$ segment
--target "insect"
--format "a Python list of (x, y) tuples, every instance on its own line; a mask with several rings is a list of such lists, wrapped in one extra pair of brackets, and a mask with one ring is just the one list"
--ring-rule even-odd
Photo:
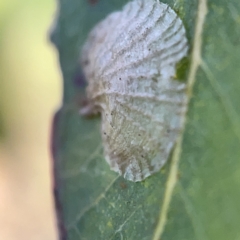
[(141, 181), (159, 170), (167, 160), (182, 127), (181, 122), (182, 115), (186, 110), (187, 99), (186, 84), (175, 79), (176, 65), (183, 57), (187, 55), (188, 47), (186, 32), (181, 20), (169, 6), (156, 0), (135, 0), (126, 4), (121, 11), (117, 11), (112, 13), (94, 27), (90, 33), (83, 47), (81, 54), (81, 65), (88, 82), (87, 93), (89, 105), (81, 112), (85, 114), (89, 112), (100, 112), (102, 120), (101, 125), (101, 131), (106, 161), (108, 162), (112, 170), (116, 171), (125, 178), (132, 181)]

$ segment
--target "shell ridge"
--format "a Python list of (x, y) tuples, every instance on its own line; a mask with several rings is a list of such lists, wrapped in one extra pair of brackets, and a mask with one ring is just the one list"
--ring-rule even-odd
[[(112, 24), (115, 32), (119, 31), (119, 30), (125, 22), (125, 18), (124, 14), (120, 11), (118, 11), (111, 14), (105, 19), (103, 20), (99, 23), (97, 25), (94, 29), (93, 32), (93, 37), (95, 37), (100, 32), (102, 25), (108, 24), (107, 28), (110, 28), (111, 30), (112, 26), (111, 26)], [(98, 47), (99, 48), (95, 48), (95, 55), (98, 56), (102, 56), (106, 55), (106, 49), (104, 48)], [(113, 32), (108, 32), (104, 29), (104, 33), (105, 31), (106, 33), (104, 37), (106, 38), (109, 43), (109, 41), (113, 41), (112, 38), (116, 38), (118, 37), (111, 33)], [(127, 17), (131, 16), (131, 11), (136, 9), (131, 7), (130, 8), (131, 4), (127, 4), (129, 5), (129, 8), (126, 8), (125, 6), (125, 10), (127, 9), (126, 16)], [(119, 14), (120, 20), (120, 22), (118, 18), (118, 24), (116, 25), (114, 21), (110, 18), (114, 18), (114, 14)], [(141, 12), (142, 8), (140, 8), (133, 14), (132, 18), (133, 18), (137, 17), (140, 12)], [(96, 63), (98, 59), (96, 57), (94, 60), (94, 65), (98, 65)], [(108, 48), (108, 50), (113, 47), (114, 43)], [(110, 25), (109, 23), (110, 20)]]
[(110, 95), (116, 95), (125, 97), (129, 97), (143, 99), (143, 100), (147, 99), (155, 101), (167, 103), (171, 104), (175, 104), (179, 105), (186, 104), (182, 102), (182, 100), (173, 99), (169, 98), (166, 98), (166, 96), (163, 96), (159, 97), (152, 94), (152, 95), (146, 93), (138, 94), (134, 93), (136, 94), (123, 93), (112, 91), (104, 91), (106, 92), (101, 92), (101, 94), (95, 95), (92, 96), (92, 99), (94, 99), (100, 96), (101, 95), (105, 95), (103, 94)]
[(137, 59), (137, 61), (133, 61), (132, 63), (128, 63), (127, 65), (123, 65), (123, 67), (116, 69), (113, 71), (105, 74), (106, 78), (110, 78), (118, 72), (123, 71), (124, 71), (129, 68), (136, 67), (140, 66), (143, 62), (146, 62), (146, 60), (154, 58), (159, 57), (158, 61), (160, 62), (164, 59), (160, 58), (162, 53), (166, 53), (168, 49), (173, 48), (174, 48), (179, 45), (182, 41), (181, 38), (179, 41), (173, 44), (167, 48), (163, 49), (161, 49), (158, 51), (154, 52), (147, 56), (141, 59), (142, 60)]
[[(184, 35), (185, 33), (185, 31), (181, 22), (176, 15), (175, 18), (166, 29), (162, 32), (161, 37), (161, 41), (164, 43), (168, 42), (172, 39), (174, 39), (174, 38), (180, 31), (184, 31)], [(160, 40), (154, 40), (150, 43), (153, 44), (158, 44), (158, 41)], [(177, 29), (173, 29), (176, 27), (177, 27)]]
[[(174, 37), (179, 33), (182, 31), (183, 31), (183, 35), (181, 35), (181, 37), (185, 36), (185, 30), (182, 24), (180, 22), (178, 28), (174, 31), (167, 33), (166, 34), (164, 37), (164, 41), (166, 42), (170, 40), (170, 39)], [(176, 20), (179, 20), (177, 17)], [(167, 35), (168, 33), (169, 35), (169, 36)], [(173, 25), (172, 27), (174, 27)], [(170, 31), (170, 28), (169, 29)]]
[(128, 108), (131, 111), (133, 111), (143, 116), (144, 117), (148, 118), (148, 119), (161, 125), (161, 127), (164, 123), (164, 122), (159, 120), (155, 118), (151, 115), (147, 113), (142, 111), (138, 108), (133, 105), (130, 106), (125, 100), (125, 102), (121, 102), (118, 100), (116, 100), (116, 102), (123, 105), (124, 103), (124, 107)]
[[(117, 161), (118, 166), (120, 170), (120, 171), (124, 172), (124, 175), (129, 179), (133, 181), (135, 181), (137, 179), (143, 179), (142, 171), (141, 170), (142, 168), (139, 161), (136, 160), (138, 159), (131, 157), (126, 157), (124, 160), (124, 161), (119, 162)], [(130, 165), (126, 163), (131, 162), (131, 165)], [(138, 176), (136, 175), (138, 172)], [(134, 173), (135, 171), (135, 175)]]
[(141, 179), (137, 180), (140, 181), (144, 179), (149, 176), (150, 176), (151, 172), (153, 169), (150, 163), (152, 162), (150, 161), (146, 158), (142, 158), (144, 159), (140, 159), (141, 164), (141, 168), (142, 174)]
[[(160, 126), (164, 126), (165, 123), (162, 121), (160, 121), (156, 118), (155, 118), (151, 115), (147, 113), (142, 111), (138, 108), (136, 108), (136, 107), (132, 105), (133, 106), (128, 105), (125, 101), (124, 103), (119, 101), (120, 100), (115, 101), (118, 102), (120, 104), (124, 104), (124, 107), (128, 108), (131, 111), (137, 112), (137, 113), (142, 115), (142, 116), (147, 118), (153, 122), (154, 122), (160, 125)], [(175, 129), (178, 130), (180, 129)], [(172, 128), (171, 130), (173, 130)]]
[[(119, 142), (121, 142), (123, 147), (128, 148), (128, 144), (122, 134), (120, 134), (121, 132), (121, 128), (118, 127), (118, 130), (113, 129), (107, 134), (112, 137), (110, 137), (111, 141), (109, 141), (109, 147), (111, 144), (113, 147), (116, 142), (118, 147)], [(125, 114), (121, 112), (123, 111), (119, 109), (117, 110), (118, 114), (117, 116), (121, 115), (122, 117), (122, 122), (126, 122), (125, 121), (131, 122), (132, 121), (125, 118), (127, 118)], [(138, 124), (133, 124), (134, 127), (140, 128), (142, 127)], [(146, 133), (146, 131), (143, 127), (142, 130), (142, 131)], [(115, 149), (114, 151), (117, 152), (119, 151)], [(104, 130), (104, 126), (103, 124), (103, 128)]]
[[(133, 180), (131, 181), (136, 181), (136, 180), (141, 178), (142, 173), (141, 172), (140, 162), (135, 159), (137, 158), (133, 158), (131, 166), (130, 166), (127, 167), (128, 175), (129, 175), (129, 179)], [(129, 167), (129, 171), (128, 168), (128, 167)]]
[(119, 108), (118, 114), (122, 115), (125, 119), (125, 121), (126, 121), (130, 122), (133, 126), (137, 127), (139, 131), (143, 132), (145, 134), (147, 133), (146, 129), (142, 127), (139, 123), (135, 121), (136, 120), (130, 117), (131, 116), (124, 114)]
[[(141, 37), (138, 38), (134, 40), (136, 41), (131, 41), (131, 44), (130, 44), (126, 47), (121, 48), (117, 53), (116, 51), (116, 57), (111, 61), (110, 65), (106, 65), (106, 67), (102, 69), (102, 74), (107, 68), (111, 68), (111, 67), (118, 59), (121, 56), (125, 53), (126, 53), (126, 51), (131, 49), (135, 44), (140, 42), (140, 40), (142, 41), (146, 40), (143, 38), (146, 37), (147, 34), (152, 31), (158, 22), (159, 21), (166, 16), (165, 15), (166, 12), (162, 12), (165, 14), (160, 15), (160, 16), (155, 23), (150, 29), (150, 27), (146, 29), (143, 36), (142, 33), (143, 35), (142, 31), (140, 34), (139, 31), (135, 29), (137, 28), (133, 29), (136, 30), (131, 33), (131, 34), (134, 38), (136, 35)], [(147, 18), (149, 17), (151, 13), (154, 8), (153, 8), (147, 17), (146, 21), (141, 24), (141, 29), (139, 30), (145, 29), (144, 27), (144, 23), (150, 20)], [(113, 47), (114, 44), (116, 44), (116, 42), (114, 42), (109, 49)], [(129, 25), (132, 26), (132, 24)], [(118, 40), (117, 38), (116, 40)]]
[[(137, 130), (142, 132), (145, 135), (141, 135), (146, 137), (142, 137), (141, 141), (140, 141), (143, 146), (147, 144), (155, 145), (159, 140), (158, 138), (150, 137), (149, 135), (149, 131), (148, 131), (144, 128), (137, 122), (136, 123), (135, 119), (129, 116), (124, 114), (122, 111), (118, 111), (118, 113), (124, 117), (126, 122), (127, 120), (130, 124), (129, 126), (133, 125), (133, 126), (137, 128)], [(126, 150), (129, 146), (129, 145), (125, 139), (124, 137), (123, 139), (126, 146)], [(134, 145), (134, 143), (131, 144)], [(119, 138), (120, 134), (118, 137)], [(116, 140), (115, 138), (114, 140)], [(112, 142), (111, 143), (112, 145)]]
[[(104, 46), (106, 47), (101, 50), (103, 51), (97, 54), (100, 56), (104, 56), (106, 52), (113, 48), (113, 47), (116, 43), (117, 40), (118, 42), (119, 36), (120, 35), (114, 35), (110, 33), (109, 38), (107, 42), (111, 41), (112, 43), (113, 44), (106, 46), (108, 47)], [(140, 2), (143, 4), (139, 5), (139, 7), (135, 13), (135, 15), (133, 15), (129, 21), (135, 19), (133, 18), (137, 18), (141, 12), (144, 5), (143, 6), (144, 1), (142, 1)], [(121, 16), (121, 21), (122, 19), (123, 23), (125, 23), (125, 19), (124, 16)], [(115, 27), (115, 31), (117, 30), (116, 28), (120, 28), (121, 25), (119, 24), (118, 23), (117, 27)], [(135, 8), (129, 8), (130, 11)], [(126, 26), (129, 27), (129, 26), (130, 25)], [(127, 15), (126, 17), (128, 17)], [(114, 41), (113, 39), (114, 37)], [(125, 30), (126, 32), (126, 29)]]
[[(134, 167), (137, 165), (138, 167), (138, 175), (134, 174), (134, 173), (133, 169), (137, 169), (131, 166), (123, 168), (122, 167), (123, 164), (121, 162), (119, 165), (120, 170), (125, 173), (125, 175), (126, 179), (131, 180), (135, 182), (140, 181), (151, 175), (151, 174), (154, 170), (154, 168), (151, 164), (151, 160), (144, 158), (141, 159), (141, 156), (137, 156), (139, 157), (132, 160), (127, 159), (125, 160), (124, 165), (126, 165), (126, 161), (127, 162), (131, 161), (132, 163), (135, 162), (135, 166)], [(139, 160), (136, 159), (140, 158), (139, 159)]]
[[(167, 87), (165, 83), (163, 85), (162, 83), (162, 79), (158, 79), (157, 82), (162, 85), (158, 85), (159, 89), (159, 93), (176, 93), (174, 92), (181, 93), (185, 91), (186, 91), (186, 85), (185, 83), (181, 83), (177, 80), (176, 79), (172, 80), (171, 84), (168, 83), (169, 86)], [(140, 81), (146, 81), (146, 79), (150, 78), (150, 79), (154, 78), (158, 78), (161, 76), (159, 75), (154, 74), (146, 76), (147, 73), (143, 74), (144, 73), (139, 73), (139, 75), (129, 75), (128, 79), (136, 79), (136, 78)], [(96, 91), (96, 94), (93, 96), (96, 98), (101, 97), (103, 94), (104, 96), (105, 91), (99, 92)], [(127, 90), (131, 90), (132, 89), (130, 88), (135, 86), (129, 85)]]
[[(157, 40), (152, 42), (152, 43), (156, 44), (158, 40), (159, 41), (161, 38), (161, 40), (166, 38), (166, 36), (170, 30), (174, 30), (172, 28), (176, 26), (174, 25), (178, 24), (176, 23), (181, 24), (181, 20), (180, 22), (177, 15), (175, 15), (175, 16), (171, 23), (167, 24), (169, 25), (165, 27), (165, 29), (160, 32), (159, 37), (160, 35), (160, 39), (157, 39)], [(167, 11), (163, 13), (166, 13), (163, 16), (165, 17), (167, 13)], [(159, 27), (162, 27), (160, 23), (159, 22)], [(158, 21), (162, 20), (163, 19), (159, 18)], [(158, 26), (157, 25), (156, 23), (154, 27)]]
[[(109, 36), (108, 32), (105, 27), (106, 23), (108, 23), (108, 27), (111, 28), (114, 23), (114, 20), (119, 18), (119, 15), (122, 14), (118, 11), (119, 12), (115, 12), (109, 15), (107, 19), (105, 19), (95, 26), (91, 32), (90, 33), (86, 43), (87, 46), (85, 46), (83, 47), (83, 51), (86, 51), (87, 48), (90, 48), (94, 50), (92, 51), (88, 51), (88, 54), (81, 54), (84, 56), (89, 54), (88, 59), (92, 57), (90, 56), (98, 55), (99, 48), (92, 46), (98, 46), (99, 42), (99, 37), (101, 41), (100, 43)], [(94, 66), (96, 66), (96, 63), (97, 59), (95, 58), (93, 58), (93, 62), (90, 63)], [(110, 20), (110, 25), (109, 23)], [(98, 44), (95, 43), (97, 42)]]
[[(171, 53), (170, 55), (166, 55), (162, 60), (166, 61), (163, 65), (162, 63), (161, 66), (162, 68), (173, 65), (176, 61), (177, 60), (173, 59), (174, 55), (175, 57), (176, 55), (180, 62), (180, 59), (182, 59), (184, 55), (183, 56), (183, 51), (187, 53), (188, 48), (187, 47), (187, 42), (183, 44), (184, 45), (179, 48), (181, 49), (179, 49), (175, 52)], [(169, 59), (173, 61), (167, 62), (166, 60), (170, 60)]]
[[(186, 85), (185, 83), (181, 83), (180, 87), (179, 85), (179, 81), (177, 79), (173, 79), (171, 83), (165, 84), (167, 83), (162, 84), (162, 79), (159, 79), (160, 76), (158, 76), (154, 74), (152, 77), (151, 75), (149, 79), (156, 78), (158, 79), (157, 86), (157, 90), (159, 95), (162, 94), (171, 94), (175, 93), (180, 94), (185, 94), (186, 89)], [(130, 88), (134, 88), (134, 86), (130, 85), (128, 87), (129, 92), (135, 92)], [(137, 75), (137, 79), (143, 81), (147, 80), (143, 78), (142, 78), (138, 76)], [(176, 82), (178, 84), (173, 84)]]
[[(165, 42), (165, 38), (167, 37), (169, 40), (170, 38), (168, 35), (166, 36), (165, 35), (174, 25), (179, 19), (178, 20), (177, 14), (174, 19), (166, 29), (162, 32), (161, 31), (161, 35), (159, 35), (156, 37), (154, 37), (158, 39), (156, 40), (151, 42), (151, 44), (158, 44), (156, 43), (160, 41)], [(120, 52), (122, 49), (120, 51), (116, 53), (116, 57), (111, 61), (111, 63), (104, 68), (102, 70), (101, 74), (107, 69), (111, 68), (111, 67), (119, 58), (119, 57), (123, 55), (126, 51), (122, 52), (122, 53)], [(135, 45), (141, 43), (139, 42), (145, 41), (145, 37), (144, 39), (141, 35), (141, 39), (139, 39), (137, 38), (135, 42), (134, 41)], [(156, 24), (151, 27), (153, 28), (149, 28), (146, 32), (147, 33), (151, 32), (152, 29), (153, 31), (156, 26)], [(163, 15), (161, 15), (158, 19), (159, 21), (162, 20), (167, 12), (165, 11)], [(124, 50), (126, 49), (127, 50), (132, 49), (130, 48), (134, 46), (134, 44), (128, 45)], [(160, 54), (162, 52), (158, 52), (156, 55)], [(141, 59), (144, 61), (147, 59)], [(180, 22), (179, 24), (181, 25), (181, 22), (179, 21)], [(174, 37), (174, 33), (173, 36), (171, 37)], [(140, 40), (142, 41), (139, 41)]]
[[(116, 141), (118, 147), (119, 142), (123, 142), (127, 150), (129, 146), (129, 144), (125, 139), (120, 133), (121, 132), (121, 128), (119, 128), (119, 130), (112, 133), (111, 139), (114, 139), (111, 142), (112, 146)], [(130, 117), (127, 118), (125, 114), (123, 114), (122, 110), (119, 110), (118, 113), (119, 114), (122, 116), (123, 122), (124, 120), (131, 123), (129, 126), (132, 128), (131, 126), (132, 126), (138, 130), (142, 130), (141, 133), (142, 131), (144, 135), (149, 133), (146, 130), (137, 124), (133, 122), (132, 123), (132, 118)], [(146, 138), (140, 138), (139, 144), (147, 144), (144, 142)], [(154, 143), (154, 141), (150, 140), (150, 143), (151, 141), (153, 145)], [(114, 151), (117, 152), (119, 151), (115, 149)], [(117, 115), (118, 117), (120, 116), (118, 115)], [(118, 135), (117, 133), (118, 131)], [(142, 134), (141, 136), (143, 136)], [(156, 142), (156, 139), (155, 140)]]
[[(165, 46), (166, 48), (171, 50), (171, 55), (172, 53), (174, 48), (177, 48), (178, 51), (179, 49), (180, 48), (184, 46), (185, 47), (186, 42), (187, 44), (187, 40), (183, 38), (185, 36), (185, 32), (183, 32), (179, 37), (179, 39), (173, 43), (171, 41), (167, 41), (165, 42)], [(164, 54), (167, 55), (165, 50)], [(173, 36), (170, 38), (174, 38), (174, 34)]]

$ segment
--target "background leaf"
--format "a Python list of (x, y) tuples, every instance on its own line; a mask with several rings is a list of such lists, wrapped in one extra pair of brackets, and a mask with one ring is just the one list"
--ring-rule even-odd
[[(84, 82), (78, 62), (80, 49), (90, 29), (101, 19), (111, 12), (122, 7), (128, 1), (120, 0), (101, 0), (97, 1), (77, 0), (60, 0), (59, 5), (60, 9), (52, 39), (59, 51), (60, 62), (64, 80), (64, 95), (63, 106), (56, 118), (53, 139), (57, 205), (62, 228), (66, 231), (68, 240), (87, 239), (152, 239), (156, 228), (166, 186), (166, 180), (169, 174), (170, 162), (158, 173), (139, 183), (128, 182), (110, 170), (108, 164), (104, 161), (100, 135), (100, 118), (84, 119), (78, 114), (79, 105), (84, 95), (83, 90)], [(161, 239), (187, 239), (191, 240), (210, 239), (239, 239), (240, 209), (239, 201), (240, 197), (240, 99), (239, 95), (240, 83), (239, 79), (240, 73), (240, 2), (236, 0), (229, 1), (221, 0), (208, 0), (208, 12), (203, 31), (202, 62), (198, 70), (188, 113), (179, 168), (178, 181), (171, 199), (171, 203), (168, 210), (168, 220)], [(182, 19), (186, 28), (190, 46), (192, 47), (195, 30), (195, 22), (198, 9), (198, 2), (185, 0), (173, 1), (166, 1)]]

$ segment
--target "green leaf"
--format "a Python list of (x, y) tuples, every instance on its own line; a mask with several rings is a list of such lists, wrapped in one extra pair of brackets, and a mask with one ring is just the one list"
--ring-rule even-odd
[[(67, 233), (67, 240), (88, 239), (153, 239), (158, 229), (162, 227), (161, 239), (168, 240), (176, 239), (181, 240), (214, 240), (239, 239), (240, 209), (240, 97), (240, 4), (239, 0), (227, 1), (223, 0), (165, 1), (174, 9), (182, 19), (186, 28), (190, 46), (190, 63), (187, 71), (188, 75), (188, 80), (194, 82), (182, 144), (180, 139), (175, 147), (182, 151), (180, 156), (176, 149), (166, 165), (161, 171), (142, 182), (136, 183), (127, 181), (110, 170), (103, 156), (100, 134), (100, 118), (90, 119), (84, 119), (78, 114), (79, 104), (83, 98), (81, 70), (78, 61), (80, 49), (89, 31), (95, 24), (109, 13), (122, 7), (127, 1), (123, 0), (100, 0), (96, 1), (78, 0), (59, 0), (60, 7), (56, 25), (52, 36), (52, 40), (58, 48), (61, 67), (64, 79), (64, 99), (62, 108), (58, 114), (54, 134), (55, 174), (58, 200), (61, 206), (61, 221)], [(177, 167), (177, 182), (173, 191), (168, 190), (174, 177), (174, 167)], [(203, 31), (198, 37), (197, 25), (201, 20), (201, 16), (204, 21)], [(207, 1), (208, 15), (204, 16), (200, 5)], [(194, 50), (200, 51), (202, 57), (198, 60), (194, 54)], [(202, 39), (202, 44), (197, 45)]]

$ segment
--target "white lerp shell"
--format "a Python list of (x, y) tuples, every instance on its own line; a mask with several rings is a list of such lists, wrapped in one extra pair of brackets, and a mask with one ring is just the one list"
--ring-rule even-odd
[(113, 170), (117, 172), (125, 178), (132, 181), (141, 181), (160, 169), (167, 160), (181, 129), (181, 118), (186, 108), (186, 85), (174, 79), (176, 64), (187, 54), (188, 46), (184, 27), (182, 22), (173, 10), (167, 5), (155, 0), (134, 0), (125, 5), (122, 11), (114, 12), (108, 16), (91, 31), (82, 51), (81, 63), (88, 82), (87, 92), (92, 111), (100, 111), (102, 118), (102, 136), (106, 160)]

